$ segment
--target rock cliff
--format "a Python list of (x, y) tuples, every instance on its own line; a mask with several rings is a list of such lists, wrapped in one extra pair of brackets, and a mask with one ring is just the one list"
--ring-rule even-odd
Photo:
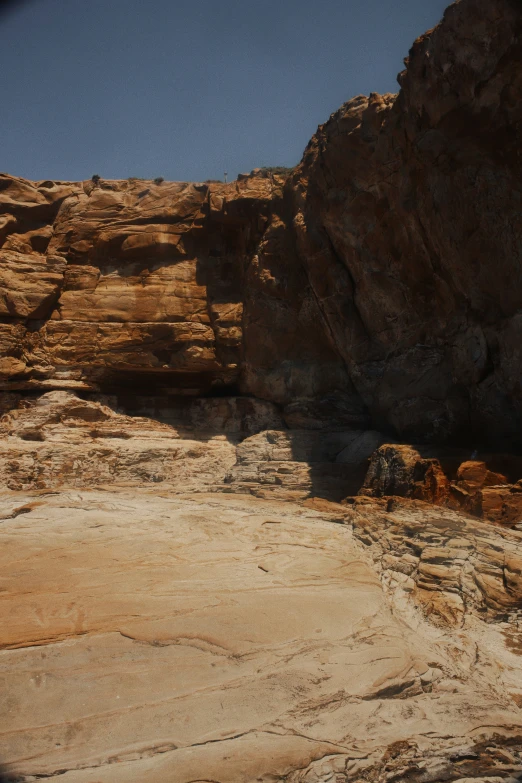
[(92, 183), (30, 182), (5, 175), (0, 178), (1, 242), (0, 252), (2, 383), (4, 391), (67, 389), (124, 393), (131, 386), (173, 406), (181, 395), (242, 394), (279, 404), (290, 427), (373, 427), (411, 442), (461, 440), (510, 449), (521, 447), (521, 231), (521, 12), (517, 0), (461, 0), (448, 8), (440, 25), (414, 42), (397, 95), (358, 97), (345, 104), (316, 132), (294, 174), (287, 178), (260, 171), (229, 184), (154, 183), (138, 180)]
[(45, 778), (63, 783), (276, 783), (435, 783), (442, 781), (516, 783), (522, 775), (522, 315), (522, 7), (518, 0), (456, 0), (437, 27), (414, 42), (396, 95), (357, 97), (342, 106), (314, 135), (299, 165), (288, 175), (258, 169), (228, 184), (143, 181), (32, 182), (4, 174), (0, 178), (0, 674), (4, 699), (0, 719), (0, 778), (21, 783)]

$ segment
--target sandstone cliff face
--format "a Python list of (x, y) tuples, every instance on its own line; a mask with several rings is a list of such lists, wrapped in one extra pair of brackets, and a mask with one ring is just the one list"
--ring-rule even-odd
[(3, 390), (76, 388), (85, 391), (144, 390), (172, 407), (182, 394), (247, 394), (280, 404), (289, 427), (378, 428), (414, 443), (459, 438), (510, 448), (521, 447), (521, 204), (521, 147), (522, 79), (520, 68), (522, 13), (516, 0), (462, 0), (449, 7), (440, 25), (415, 42), (400, 80), (400, 94), (354, 98), (337, 111), (312, 139), (298, 168), (288, 180), (260, 172), (226, 185), (128, 181), (92, 183), (32, 183), (5, 175), (0, 179), (2, 320), (0, 370)]
[(227, 185), (129, 181), (69, 183), (28, 181), (0, 174), (0, 679), (2, 687), (0, 778), (20, 783), (44, 778), (61, 783), (253, 783), (519, 782), (522, 766), (522, 483), (521, 386), (521, 236), (522, 6), (514, 0), (461, 0), (449, 8), (441, 24), (414, 43), (398, 95), (358, 97), (344, 105), (313, 137), (297, 170), (287, 179), (258, 171)]
[[(140, 393), (171, 409), (185, 396), (244, 392), (285, 405), (296, 396), (315, 396), (350, 385), (347, 376), (317, 323), (319, 315), (302, 269), (284, 253), (293, 253), (290, 233), (283, 222), (289, 208), (283, 196), (283, 179), (259, 176), (247, 177), (228, 185), (156, 184), (137, 181), (74, 184), (32, 183), (4, 176), (1, 182), (6, 217), (1, 251), (3, 304), (1, 375), (4, 391), (74, 389), (86, 392), (116, 391), (134, 405)], [(257, 288), (270, 282), (258, 262), (275, 253), (288, 264), (287, 278), (278, 299), (266, 301)], [(361, 420), (361, 406), (346, 413), (347, 422)], [(271, 239), (266, 238), (269, 223)]]
[(520, 445), (520, 336), (522, 224), (521, 219), (521, 148), (522, 74), (520, 70), (522, 15), (520, 4), (506, 0), (463, 0), (449, 7), (441, 24), (415, 42), (400, 80), (400, 95), (358, 97), (344, 105), (318, 132), (307, 149), (294, 182), (298, 210), (295, 220), (301, 257), (332, 334), (357, 389), (378, 427), (387, 426), (409, 441), (443, 440), (461, 433), (472, 438)]

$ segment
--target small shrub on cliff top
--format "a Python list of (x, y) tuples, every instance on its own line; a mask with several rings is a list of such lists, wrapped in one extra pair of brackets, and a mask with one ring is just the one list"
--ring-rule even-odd
[(99, 184), (101, 178), (99, 174), (93, 174), (91, 178), (92, 182), (95, 184)]
[(154, 184), (159, 185), (163, 182), (164, 182), (164, 178), (160, 176), (161, 177), (157, 177), (153, 180)]
[(260, 171), (264, 173), (286, 177), (290, 176), (293, 172), (295, 167), (273, 166), (269, 167), (261, 167)]

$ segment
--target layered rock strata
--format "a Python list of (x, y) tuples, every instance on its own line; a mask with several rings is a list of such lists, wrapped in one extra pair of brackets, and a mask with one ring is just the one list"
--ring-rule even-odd
[[(287, 263), (285, 247), (290, 244), (279, 215), (290, 211), (285, 202), (282, 179), (253, 176), (227, 186), (129, 181), (59, 185), (29, 182), (5, 176), (0, 181), (6, 225), (2, 250), (3, 271), (2, 388), (12, 392), (58, 389), (118, 393), (123, 404), (135, 405), (135, 396), (149, 397), (164, 408), (178, 408), (186, 396), (221, 395), (240, 390), (281, 404), (290, 403), (295, 391), (312, 397), (347, 384), (346, 375), (322, 330), (316, 328), (320, 317), (298, 262), (289, 263), (285, 301), (267, 311), (256, 291), (256, 256), (267, 227), (280, 223), (281, 259)], [(365, 421), (362, 405), (343, 405), (343, 395), (338, 391), (341, 419), (347, 424)], [(283, 325), (286, 337), (276, 348), (267, 342), (266, 318)], [(262, 374), (265, 390), (242, 378)], [(31, 246), (36, 225), (47, 240)], [(280, 365), (279, 376), (265, 372), (273, 361)], [(274, 244), (265, 240), (265, 254), (274, 253)], [(294, 403), (289, 416), (300, 415)], [(261, 340), (255, 329), (261, 329), (266, 336)], [(54, 222), (41, 225), (46, 215)], [(314, 417), (305, 407), (303, 416)]]
[(164, 398), (171, 408), (182, 395), (246, 394), (279, 404), (290, 428), (374, 428), (410, 442), (464, 440), (506, 450), (521, 447), (520, 339), (521, 281), (521, 139), (522, 87), (520, 69), (522, 13), (516, 0), (461, 0), (448, 8), (440, 25), (414, 42), (398, 95), (358, 97), (342, 106), (315, 134), (295, 172), (288, 178), (259, 171), (228, 184), (156, 183), (138, 180), (73, 183), (30, 182), (2, 174), (0, 181), (1, 374), (4, 391), (67, 389), (124, 394), (129, 388)]
[(230, 184), (128, 181), (32, 182), (0, 174), (0, 674), (3, 696), (0, 725), (0, 777), (20, 783), (46, 779), (64, 783), (358, 783), (517, 782), (522, 776), (522, 500), (520, 352), (522, 8), (515, 0), (460, 0), (448, 9), (441, 24), (414, 43), (398, 95), (359, 97), (342, 106), (316, 134), (290, 177), (259, 170)]

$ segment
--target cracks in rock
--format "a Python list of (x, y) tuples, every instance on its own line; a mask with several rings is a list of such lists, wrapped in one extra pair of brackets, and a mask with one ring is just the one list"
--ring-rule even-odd
[(368, 339), (371, 340), (371, 336), (367, 328), (363, 318), (359, 310), (356, 302), (357, 290), (357, 285), (351, 269), (338, 252), (334, 242), (326, 226), (323, 226), (324, 235), (326, 236), (330, 252), (335, 259), (347, 274), (352, 288), (352, 295), (351, 299), (356, 316), (358, 322)]
[[(178, 637), (170, 639), (161, 640), (153, 640), (141, 639), (121, 631), (116, 631), (123, 637), (135, 642), (155, 647), (186, 646), (219, 657), (223, 657), (232, 660), (236, 660), (241, 657), (222, 646), (199, 637), (192, 638), (188, 637)], [(200, 644), (196, 644), (199, 640)]]
[(416, 678), (412, 678), (401, 682), (391, 684), (382, 688), (371, 694), (364, 695), (361, 697), (362, 701), (371, 701), (384, 699), (403, 698), (408, 695), (413, 696), (418, 695), (417, 690), (410, 694), (405, 693), (416, 684)]
[[(148, 746), (144, 748), (135, 750), (124, 751), (120, 754), (115, 754), (96, 764), (87, 764), (66, 768), (62, 768), (46, 773), (32, 773), (29, 777), (32, 779), (45, 779), (57, 776), (60, 776), (72, 771), (79, 771), (96, 769), (114, 764), (114, 763), (129, 762), (150, 758), (154, 756), (172, 752), (180, 748), (173, 743), (163, 743), (159, 745)], [(26, 775), (21, 779), (25, 779)]]
[[(117, 763), (130, 763), (163, 754), (232, 741), (246, 736), (267, 734), (279, 737), (290, 736), (295, 736), (311, 742), (329, 746), (334, 751), (325, 755), (335, 755), (335, 750), (339, 750), (343, 753), (349, 752), (349, 749), (328, 741), (309, 737), (292, 730), (287, 730), (283, 733), (266, 729), (259, 729), (256, 728), (225, 737), (212, 739), (185, 745), (177, 745), (171, 742), (165, 742), (158, 745), (148, 746), (142, 749), (124, 750), (120, 753), (116, 753), (95, 764), (88, 764), (65, 768), (61, 768), (45, 773), (31, 773), (29, 777), (33, 779), (46, 779), (60, 776), (72, 771), (99, 769)], [(193, 783), (216, 783), (212, 780), (196, 778)], [(29, 776), (25, 773), (18, 773), (20, 782)]]
[(20, 515), (29, 513), (34, 509), (27, 504), (13, 509), (11, 513), (0, 517), (0, 522), (1, 522), (17, 518)]
[[(150, 640), (131, 635), (130, 633), (115, 629), (108, 628), (101, 630), (92, 629), (84, 631), (78, 631), (67, 634), (60, 634), (55, 637), (28, 640), (23, 642), (15, 642), (11, 644), (0, 645), (0, 650), (6, 651), (17, 650), (28, 650), (40, 647), (49, 646), (79, 639), (86, 636), (93, 637), (116, 634), (133, 642), (159, 648), (173, 646), (184, 646), (191, 647), (205, 653), (231, 660), (238, 660), (241, 656), (236, 654), (214, 642), (210, 642), (204, 639), (180, 637), (162, 640)], [(192, 642), (200, 641), (201, 645)], [(132, 615), (127, 618), (132, 621)], [(140, 615), (134, 615), (139, 619)], [(149, 620), (159, 618), (149, 618)]]
[[(351, 371), (350, 362), (347, 358), (344, 351), (340, 347), (324, 304), (327, 299), (335, 296), (337, 294), (333, 294), (329, 297), (320, 297), (312, 280), (308, 264), (306, 258), (303, 258), (303, 253), (298, 251), (297, 255), (305, 271), (310, 291), (311, 291), (315, 302), (322, 319), (323, 324), (330, 343), (344, 365), (347, 375), (353, 386), (353, 381), (351, 377)], [(355, 302), (356, 283), (351, 272), (337, 252), (327, 229), (323, 225), (322, 232), (327, 241), (327, 248), (330, 254), (341, 267), (348, 277), (352, 288), (352, 293), (351, 302), (353, 306), (356, 321), (364, 335), (364, 339), (357, 342), (355, 347), (359, 347), (363, 345), (368, 341), (370, 336)]]
[(88, 631), (83, 632), (76, 632), (69, 634), (65, 634), (46, 638), (29, 640), (24, 642), (0, 645), (0, 651), (25, 650), (33, 649), (39, 647), (57, 644), (71, 640), (75, 640), (83, 636), (90, 635), (95, 635)]

